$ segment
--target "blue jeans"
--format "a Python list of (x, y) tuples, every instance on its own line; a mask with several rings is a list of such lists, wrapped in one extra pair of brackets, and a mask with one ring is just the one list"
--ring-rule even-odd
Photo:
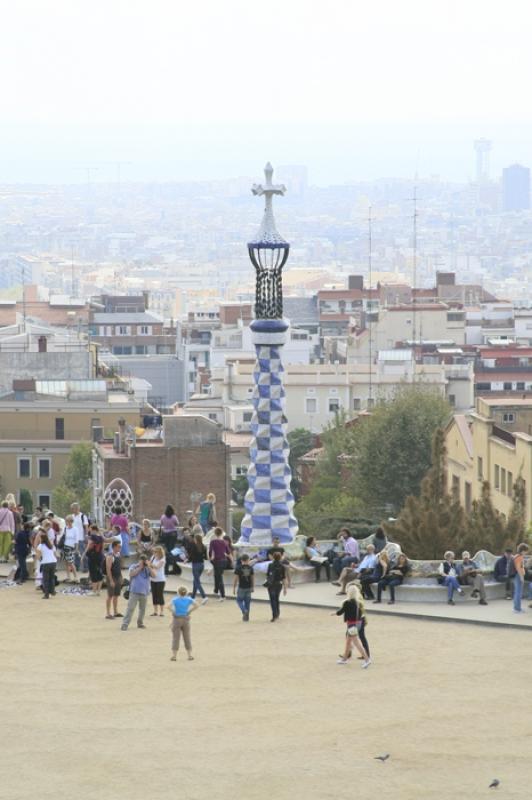
[(282, 588), (282, 584), (275, 584), (271, 587), (268, 587), (268, 591), (270, 603), (272, 611), (272, 618), (277, 619), (280, 614), (280, 596)]
[(202, 598), (206, 598), (206, 594), (204, 590), (200, 581), (200, 578), (204, 570), (204, 563), (202, 562), (192, 563), (193, 585), (192, 594), (192, 598), (195, 598), (197, 592), (200, 594)]
[(341, 572), (344, 567), (350, 566), (353, 562), (357, 562), (357, 558), (353, 556), (344, 556), (346, 555), (334, 558), (333, 563), (333, 568), (338, 578)]
[(250, 607), (252, 598), (252, 594), (251, 589), (242, 589), (238, 588), (237, 593), (236, 600), (239, 607), (243, 615), (249, 615), (250, 611)]
[(377, 597), (378, 601), (381, 601), (382, 592), (384, 588), (388, 587), (390, 594), (390, 600), (395, 602), (395, 587), (401, 585), (403, 581), (402, 577), (396, 576), (398, 577), (391, 577), (385, 578), (379, 581), (378, 586), (378, 592)]
[(448, 594), (448, 600), (452, 600), (453, 598), (454, 591), (459, 589), (460, 585), (456, 577), (447, 575), (444, 579), (444, 584), (447, 588)]
[(513, 607), (515, 611), (521, 611), (521, 603), (524, 585), (524, 581), (520, 579), (520, 578), (517, 574), (514, 579), (513, 602)]

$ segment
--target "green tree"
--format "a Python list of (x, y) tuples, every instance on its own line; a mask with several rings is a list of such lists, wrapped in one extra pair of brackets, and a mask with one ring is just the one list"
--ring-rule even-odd
[(92, 476), (92, 443), (84, 442), (76, 445), (72, 448), (69, 458), (62, 475), (60, 483), (56, 486), (53, 492), (53, 510), (62, 516), (70, 512), (70, 506), (74, 501), (80, 504), (82, 511), (89, 513), (91, 506), (91, 489), (90, 485)]
[(297, 474), (298, 459), (315, 447), (316, 437), (312, 432), (304, 428), (296, 428), (288, 434), (288, 440), (290, 447), (289, 463), (292, 474), (291, 489), (296, 501), (301, 497), (301, 484)]
[(506, 545), (508, 540), (505, 523), (499, 512), (495, 509), (491, 497), (491, 489), (488, 480), (482, 483), (481, 495), (478, 500), (473, 501), (471, 512), (467, 520), (467, 529), (464, 546), (472, 553), (482, 549), (487, 550), (494, 554), (501, 552)]
[(403, 507), (408, 496), (419, 494), (421, 482), (431, 465), (431, 444), (436, 429), (444, 424), (450, 413), (450, 406), (437, 392), (422, 384), (411, 386), (402, 386), (392, 400), (379, 403), (365, 422), (354, 427), (353, 435), (348, 442), (346, 453), (352, 457), (353, 471), (352, 491), (372, 514), (395, 513)]
[[(526, 495), (525, 482), (520, 475), (513, 485), (513, 497), (512, 506), (506, 527), (505, 534), (505, 541), (503, 546), (516, 546), (525, 539), (526, 519)], [(500, 550), (492, 550), (493, 554)]]
[(434, 434), (432, 448), (432, 465), (421, 483), (421, 491), (419, 497), (409, 494), (395, 524), (385, 523), (386, 534), (394, 541), (398, 542), (405, 553), (412, 558), (433, 560), (441, 558), (447, 549), (458, 551), (465, 539), (466, 531), (466, 524), (464, 512), (458, 500), (450, 496), (447, 490), (446, 471), (446, 449), (443, 429), (438, 428)]

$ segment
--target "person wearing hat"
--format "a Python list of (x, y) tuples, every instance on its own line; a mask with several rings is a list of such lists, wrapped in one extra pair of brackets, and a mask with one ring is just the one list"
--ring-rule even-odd
[(457, 573), (460, 584), (463, 585), (473, 586), (473, 590), (471, 594), (471, 598), (479, 597), (479, 605), (487, 605), (486, 594), (483, 576), (476, 562), (472, 560), (468, 551), (462, 552), (462, 563), (457, 565)]

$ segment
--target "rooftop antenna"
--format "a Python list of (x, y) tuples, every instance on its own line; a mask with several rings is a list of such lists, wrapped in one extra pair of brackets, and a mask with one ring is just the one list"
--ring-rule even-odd
[(26, 331), (26, 275), (25, 266), (23, 263), (22, 270), (22, 304), (23, 326), (23, 330)]
[(413, 254), (412, 277), (412, 289), (413, 329), (412, 333), (413, 339), (413, 346), (412, 351), (413, 367), (412, 380), (415, 381), (415, 353), (417, 337), (417, 297), (416, 293), (417, 275), (417, 220), (418, 216), (417, 205), (417, 174), (416, 176), (416, 182), (414, 186), (413, 206)]
[(372, 337), (373, 333), (372, 328), (372, 313), (371, 300), (372, 278), (372, 205), (369, 206), (368, 221), (368, 270), (369, 292), (368, 324), (369, 340), (369, 376), (368, 399), (368, 407), (373, 406), (372, 388), (372, 368), (373, 364), (372, 359)]

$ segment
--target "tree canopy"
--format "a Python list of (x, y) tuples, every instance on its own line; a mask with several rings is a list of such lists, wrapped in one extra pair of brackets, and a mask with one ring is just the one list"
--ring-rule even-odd
[(82, 442), (73, 447), (66, 465), (60, 482), (56, 487), (53, 493), (53, 510), (58, 514), (63, 516), (70, 512), (70, 505), (75, 502), (80, 504), (82, 510), (86, 513), (90, 511), (91, 503), (92, 453), (92, 443)]

